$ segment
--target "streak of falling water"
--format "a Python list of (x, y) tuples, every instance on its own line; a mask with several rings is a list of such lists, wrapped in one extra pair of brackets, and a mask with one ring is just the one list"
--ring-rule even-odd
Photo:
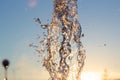
[(40, 41), (40, 45), (36, 50), (41, 54), (42, 62), (43, 60), (43, 65), (46, 69), (49, 72), (50, 76), (49, 80), (80, 80), (80, 73), (83, 67), (84, 63), (85, 55), (85, 51), (81, 42), (81, 28), (80, 24), (78, 20), (78, 11), (77, 0), (53, 0), (54, 4), (54, 11), (52, 20), (51, 24), (43, 25), (41, 23), (39, 19), (37, 18), (38, 23), (41, 24), (41, 26), (42, 28), (47, 30), (47, 34), (43, 36), (45, 38)]

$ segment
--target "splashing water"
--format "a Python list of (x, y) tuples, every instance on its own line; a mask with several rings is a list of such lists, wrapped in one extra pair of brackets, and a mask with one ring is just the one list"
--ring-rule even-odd
[(48, 33), (44, 34), (44, 38), (40, 41), (40, 45), (39, 47), (35, 47), (37, 48), (36, 51), (38, 51), (40, 53), (43, 63), (43, 65), (46, 69), (49, 72), (50, 76), (49, 80), (80, 80), (80, 73), (83, 67), (84, 63), (85, 55), (85, 51), (82, 44), (80, 38), (81, 40), (81, 28), (80, 24), (78, 20), (78, 13), (77, 0), (54, 0), (54, 11), (52, 20), (51, 24), (42, 25), (40, 20), (38, 17), (35, 21), (39, 23), (40, 24), (42, 28), (47, 30), (47, 32)]

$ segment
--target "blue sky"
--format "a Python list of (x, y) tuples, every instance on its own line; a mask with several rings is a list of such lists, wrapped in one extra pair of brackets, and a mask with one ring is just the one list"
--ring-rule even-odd
[[(0, 0), (0, 63), (3, 59), (8, 58), (11, 62), (11, 66), (10, 68), (16, 72), (17, 79), (24, 80), (19, 78), (22, 77), (17, 75), (17, 69), (20, 65), (21, 66), (20, 68), (24, 70), (25, 66), (29, 69), (27, 66), (31, 66), (30, 70), (31, 69), (35, 71), (39, 74), (41, 73), (37, 72), (38, 69), (39, 71), (39, 66), (40, 66), (37, 62), (38, 58), (36, 53), (35, 55), (35, 51), (29, 47), (30, 42), (31, 43), (36, 43), (40, 42), (36, 39), (38, 33), (40, 36), (43, 31), (40, 27), (40, 26), (34, 22), (33, 18), (38, 17), (40, 18), (43, 23), (47, 23), (47, 18), (51, 21), (53, 9), (53, 4), (51, 0), (11, 0), (13, 1), (7, 0)], [(119, 61), (120, 55), (120, 35), (119, 37), (120, 31), (120, 0), (78, 0), (79, 14), (79, 19), (82, 26), (83, 32), (85, 36), (82, 40), (84, 45), (86, 49), (86, 57), (87, 55), (86, 62), (84, 67), (84, 71), (88, 71), (103, 72), (104, 69), (107, 68), (109, 72), (115, 76), (118, 75), (120, 76), (120, 71), (119, 67), (120, 67)], [(3, 72), (2, 67), (0, 64), (0, 72)], [(12, 77), (13, 72), (14, 71), (9, 71), (9, 74), (10, 72)], [(18, 71), (18, 75), (22, 74), (22, 72)], [(21, 61), (26, 61), (23, 65)], [(0, 73), (0, 78), (1, 76), (4, 73)], [(19, 65), (18, 67), (18, 63), (20, 63)], [(23, 78), (26, 76), (22, 76)], [(33, 76), (33, 78), (31, 80), (35, 78)], [(103, 45), (106, 44), (106, 46)], [(40, 78), (43, 79), (45, 78)]]

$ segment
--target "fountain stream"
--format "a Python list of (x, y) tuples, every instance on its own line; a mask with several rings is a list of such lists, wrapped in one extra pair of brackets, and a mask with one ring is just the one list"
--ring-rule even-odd
[(45, 33), (44, 37), (40, 42), (40, 46), (36, 48), (36, 52), (37, 50), (41, 56), (42, 62), (43, 60), (43, 65), (49, 73), (50, 77), (49, 80), (80, 80), (80, 74), (84, 64), (85, 56), (85, 51), (81, 41), (81, 30), (82, 32), (81, 26), (78, 20), (78, 11), (77, 0), (53, 0), (54, 4), (54, 11), (52, 20), (50, 24), (46, 24), (46, 25), (41, 24), (40, 20), (38, 17), (36, 20), (41, 26), (42, 28), (47, 30), (46, 35)]

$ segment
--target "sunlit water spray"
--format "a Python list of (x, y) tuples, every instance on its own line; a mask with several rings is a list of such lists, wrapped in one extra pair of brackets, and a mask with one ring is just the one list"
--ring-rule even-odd
[(51, 24), (44, 24), (46, 25), (41, 24), (41, 22), (39, 18), (37, 18), (34, 20), (40, 24), (42, 28), (47, 30), (46, 34), (44, 34), (44, 38), (40, 41), (40, 46), (34, 46), (36, 47), (36, 51), (41, 55), (41, 58), (43, 62), (43, 65), (49, 73), (50, 77), (49, 80), (80, 80), (80, 74), (84, 64), (85, 56), (85, 51), (81, 42), (81, 36), (82, 38), (81, 30), (82, 32), (80, 24), (78, 20), (78, 11), (77, 0), (54, 0), (54, 11), (52, 20)]

